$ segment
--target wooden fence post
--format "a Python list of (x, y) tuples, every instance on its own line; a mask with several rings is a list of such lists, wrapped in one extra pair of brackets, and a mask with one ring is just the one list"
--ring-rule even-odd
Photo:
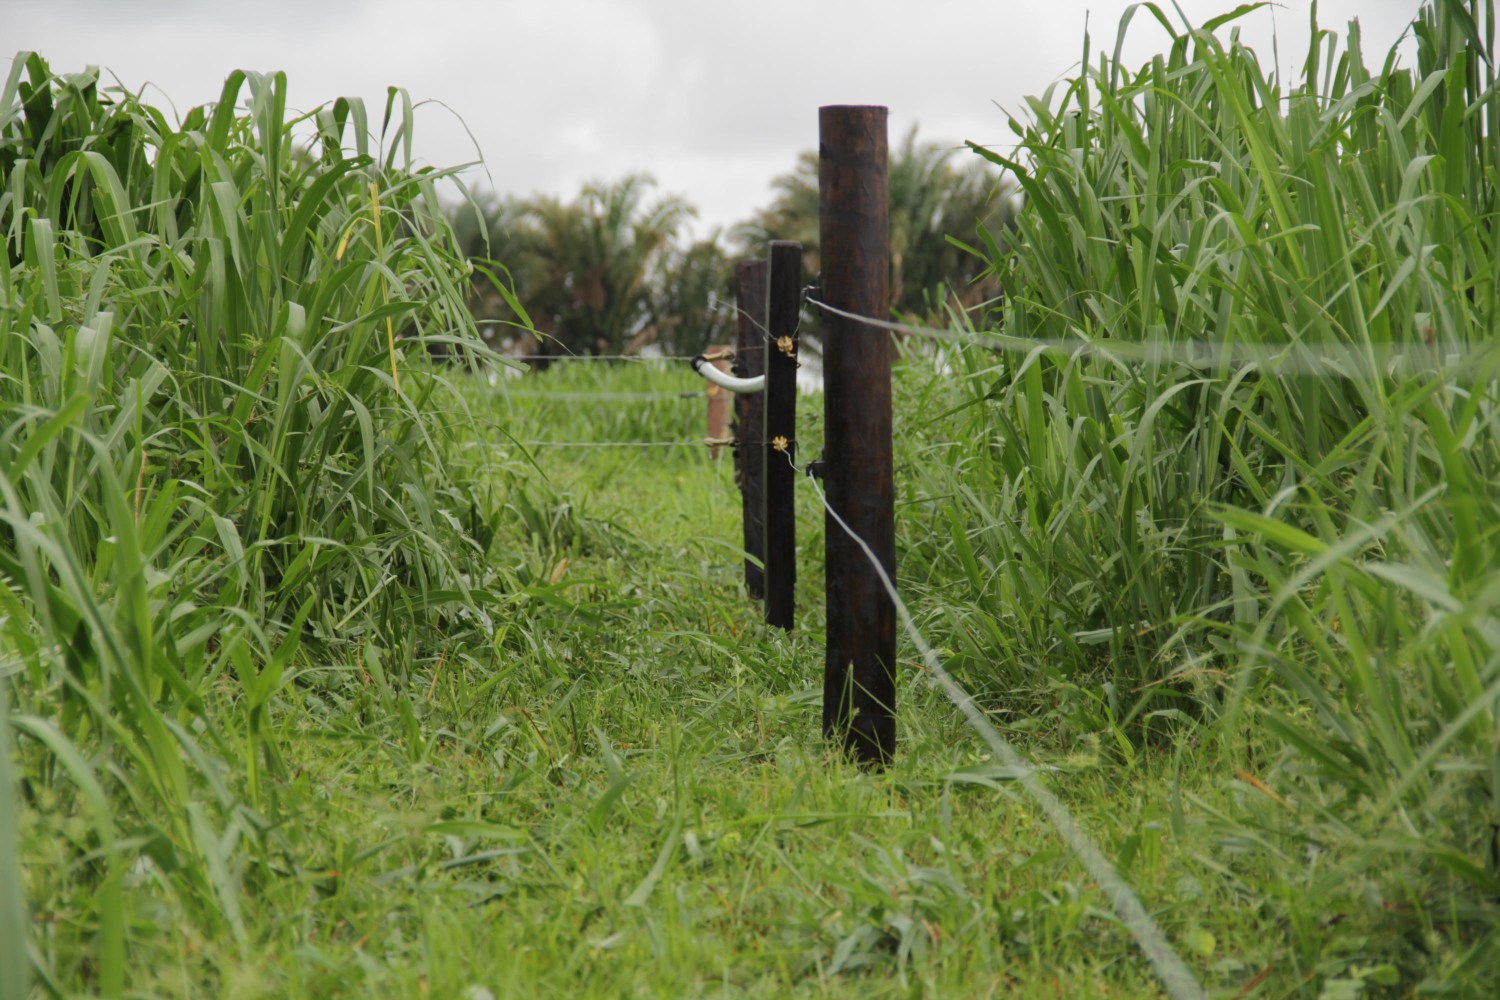
[[(705, 385), (705, 395), (707, 403), (706, 439), (711, 442), (726, 439), (730, 433), (730, 413), (732, 394), (711, 383)], [(730, 366), (729, 357), (733, 350), (732, 345), (709, 345), (704, 352), (705, 357), (715, 359), (710, 362), (717, 369), (729, 374)], [(719, 456), (721, 445), (713, 442), (709, 447), (709, 456), (715, 459)]]
[(769, 277), (764, 427), (765, 495), (765, 619), (767, 624), (789, 630), (793, 629), (796, 570), (795, 517), (795, 494), (797, 332), (802, 296), (802, 249), (799, 242), (771, 241), (769, 249)]
[[(745, 560), (745, 583), (751, 598), (764, 597), (764, 575), (761, 563), (765, 556), (763, 517), (764, 447), (764, 393), (736, 394), (735, 458), (742, 499), (744, 530), (744, 549), (750, 557)], [(768, 263), (764, 260), (741, 261), (736, 265), (737, 341), (734, 374), (741, 377), (752, 377), (765, 373), (767, 282)]]
[[(894, 504), (890, 368), (892, 349), (886, 331), (830, 313), (824, 313), (825, 456), (824, 473), (829, 506), (870, 549), (891, 580), (895, 579)], [(859, 763), (879, 766), (891, 761), (895, 748), (895, 607), (862, 548), (830, 514), (826, 519), (827, 636), (823, 720), (825, 738), (838, 739)], [(887, 314), (889, 261), (887, 108), (874, 106), (827, 106), (820, 108), (820, 299), (830, 306), (854, 314), (884, 319)]]

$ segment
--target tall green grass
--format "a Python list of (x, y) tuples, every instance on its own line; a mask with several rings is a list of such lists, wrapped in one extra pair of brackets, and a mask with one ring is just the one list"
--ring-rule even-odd
[(1227, 766), (1268, 784), (1288, 807), (1264, 821), (1292, 837), (1282, 844), (1292, 865), (1307, 850), (1340, 849), (1342, 862), (1308, 876), (1331, 900), (1369, 878), (1425, 926), (1448, 928), (1459, 943), (1494, 925), (1500, 788), (1500, 535), (1500, 353), (1491, 348), (1500, 314), (1496, 136), (1500, 136), (1492, 3), (1437, 1), (1415, 21), (1416, 66), (1402, 67), (1395, 51), (1371, 71), (1353, 24), (1343, 44), (1313, 23), (1301, 78), (1285, 84), (1246, 46), (1216, 33), (1249, 7), (1196, 28), (1180, 28), (1152, 3), (1131, 8), (1120, 28), (1152, 18), (1165, 33), (1166, 51), (1138, 70), (1086, 47), (1083, 72), (1030, 103), (1013, 157), (978, 150), (1015, 173), (1026, 195), (1010, 254), (990, 257), (1004, 288), (1002, 334), (1032, 339), (1030, 350), (950, 354), (956, 379), (911, 380), (908, 407), (944, 418), (913, 421), (915, 499), (933, 514), (910, 533), (908, 577), (942, 589), (941, 628), (967, 676), (1016, 714), (1042, 713), (1105, 733), (1128, 759), (1142, 734), (1212, 725)]
[(472, 366), (484, 358), (460, 293), (466, 274), (432, 187), (442, 172), (411, 166), (412, 105), (394, 88), (377, 124), (358, 100), (341, 100), (302, 117), (287, 114), (285, 76), (233, 73), (216, 104), (193, 109), (176, 125), (133, 94), (101, 89), (97, 71), (57, 76), (34, 54), (13, 63), (0, 98), (0, 625), (27, 795), (36, 809), (88, 817), (50, 876), (33, 873), (39, 916), (69, 912), (39, 944), (42, 982), (78, 983), (79, 969), (48, 971), (49, 954), (76, 954), (77, 939), (94, 940), (90, 988), (117, 997), (127, 989), (133, 915), (123, 883), (154, 885), (172, 900), (174, 919), (246, 942), (240, 901), (265, 876), (298, 863), (280, 829), (278, 785), (296, 765), (282, 756), (269, 718), (305, 690), (378, 690), (380, 710), (411, 713), (403, 692), (418, 663), (485, 642), (498, 579), (484, 556), (497, 517), (493, 483), (459, 479), (448, 465), (452, 443), (477, 433), (442, 372), (425, 363), (429, 344)]
[(10, 756), (11, 746), (8, 723), (9, 711), (5, 685), (0, 683), (0, 996), (19, 998), (26, 996), (28, 985), (28, 964), (25, 896), (20, 876), (19, 853), (16, 834), (15, 793)]

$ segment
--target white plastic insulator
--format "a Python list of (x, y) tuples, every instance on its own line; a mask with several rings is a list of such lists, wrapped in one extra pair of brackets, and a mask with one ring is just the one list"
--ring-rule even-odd
[(741, 378), (724, 373), (700, 356), (693, 358), (691, 363), (695, 371), (714, 384), (736, 394), (751, 394), (762, 392), (765, 387), (765, 375), (760, 375), (749, 378)]

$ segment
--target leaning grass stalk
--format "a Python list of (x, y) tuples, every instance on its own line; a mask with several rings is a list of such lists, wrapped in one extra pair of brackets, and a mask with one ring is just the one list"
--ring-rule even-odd
[[(372, 215), (377, 257), (377, 261), (384, 263), (384, 244), (381, 220), (381, 206), (377, 182), (372, 180), (369, 185), (372, 209)], [(387, 330), (388, 351), (394, 388), (398, 396), (401, 391), (400, 377), (395, 350), (394, 337), (393, 317), (388, 314), (385, 319)], [(383, 305), (390, 306), (390, 291), (388, 279), (383, 276), (381, 282)]]
[(17, 815), (15, 789), (10, 772), (11, 741), (8, 721), (7, 680), (0, 678), (0, 999), (22, 998), (28, 995), (27, 924), (19, 865), (16, 831)]

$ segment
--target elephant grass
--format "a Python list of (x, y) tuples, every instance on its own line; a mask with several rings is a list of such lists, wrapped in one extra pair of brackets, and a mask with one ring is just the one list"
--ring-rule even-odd
[[(288, 865), (282, 788), (289, 770), (269, 716), (292, 686), (337, 690), (371, 682), (393, 713), (414, 660), (485, 645), (497, 576), (484, 560), (496, 485), (456, 479), (445, 458), (456, 435), (474, 436), (448, 373), (425, 362), (430, 344), (473, 366), (484, 358), (458, 291), (464, 268), (452, 253), (433, 185), (441, 173), (411, 167), (412, 106), (392, 89), (377, 142), (362, 103), (342, 100), (300, 118), (287, 115), (285, 76), (233, 73), (217, 103), (190, 111), (177, 125), (135, 95), (101, 88), (97, 71), (56, 76), (39, 56), (21, 54), (0, 91), (0, 404), (6, 415), (0, 431), (0, 632), (25, 798), (86, 823), (70, 833), (66, 887), (33, 903), (33, 919), (52, 919), (55, 933), (33, 939), (35, 973), (44, 989), (65, 991), (86, 940), (90, 988), (110, 997), (126, 992), (132, 935), (143, 919), (125, 882), (159, 884), (184, 922), (248, 947), (243, 894)], [(8, 950), (6, 976), (26, 967)]]
[[(1123, 759), (1186, 739), (1217, 742), (1234, 778), (1263, 790), (1273, 808), (1254, 822), (1225, 818), (1226, 826), (1305, 872), (1282, 884), (1330, 901), (1361, 885), (1373, 904), (1409, 914), (1412, 940), (1440, 921), (1475, 949), (1494, 946), (1500, 870), (1500, 535), (1500, 355), (1492, 347), (1500, 294), (1493, 4), (1429, 3), (1414, 24), (1416, 66), (1401, 66), (1395, 51), (1371, 71), (1354, 25), (1344, 42), (1313, 24), (1302, 78), (1286, 86), (1221, 29), (1250, 6), (1198, 29), (1178, 26), (1150, 3), (1132, 8), (1120, 30), (1163, 29), (1167, 51), (1136, 70), (1086, 45), (1082, 70), (1014, 117), (1015, 155), (976, 151), (1011, 168), (1026, 196), (1008, 252), (983, 248), (1005, 291), (987, 347), (946, 348), (941, 374), (912, 377), (902, 401), (914, 447), (907, 579), (932, 595), (927, 624), (953, 652), (957, 671), (995, 706), (1055, 735), (1101, 733)], [(1336, 849), (1339, 864), (1305, 860)]]
[[(34, 992), (56, 995), (937, 995), (1158, 996), (1150, 971), (1055, 835), (902, 649), (901, 754), (883, 776), (851, 771), (818, 740), (821, 508), (800, 494), (799, 634), (766, 631), (739, 589), (738, 504), (728, 466), (691, 449), (523, 449), (516, 440), (640, 441), (695, 434), (696, 403), (576, 400), (569, 393), (672, 393), (697, 387), (672, 369), (576, 365), (510, 384), (555, 396), (503, 398), (410, 356), (421, 340), (476, 352), (427, 175), (406, 170), (411, 121), (397, 92), (375, 145), (362, 106), (344, 101), (306, 119), (320, 141), (298, 148), (273, 76), (235, 78), (227, 99), (173, 127), (128, 94), (103, 104), (88, 74), (55, 80), (20, 63), (0, 102), (6, 251), (0, 276), (5, 406), (0, 597), (20, 808), (12, 819), (20, 842)], [(1313, 31), (1305, 79), (1284, 90), (1245, 47), (1167, 21), (1167, 52), (1137, 72), (1086, 51), (1083, 74), (1030, 105), (1011, 164), (1028, 196), (1012, 237), (986, 244), (1005, 295), (998, 333), (1034, 340), (1032, 352), (912, 351), (897, 371), (899, 582), (923, 632), (1099, 842), (1210, 991), (1227, 996), (1494, 995), (1496, 766), (1496, 373), (1486, 347), (1496, 312), (1494, 89), (1489, 5), (1425, 7), (1415, 68), (1366, 69), (1357, 44)], [(1171, 346), (1143, 363), (1114, 344)], [(803, 454), (816, 453), (817, 421), (802, 413)], [(0, 869), (0, 907), (20, 908)], [(0, 939), (7, 973), (22, 945)]]

